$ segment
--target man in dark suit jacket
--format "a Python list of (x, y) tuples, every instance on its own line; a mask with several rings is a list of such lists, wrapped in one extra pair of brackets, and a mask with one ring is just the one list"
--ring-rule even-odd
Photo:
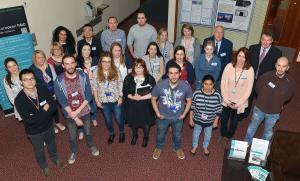
[[(233, 43), (229, 40), (225, 38), (224, 37), (224, 27), (220, 25), (217, 25), (214, 30), (213, 36), (209, 37), (204, 40), (203, 45), (208, 41), (209, 40), (213, 41), (215, 45), (215, 49), (214, 54), (218, 56), (220, 58), (221, 62), (221, 70), (217, 81), (220, 81), (222, 76), (223, 71), (226, 65), (231, 62), (232, 58), (232, 55)], [(204, 49), (201, 51), (204, 52)], [(203, 47), (205, 46), (201, 46)]]
[(255, 79), (254, 83), (253, 90), (248, 100), (248, 106), (245, 111), (244, 118), (248, 117), (251, 111), (251, 110), (253, 99), (256, 95), (254, 88), (255, 87), (255, 83), (261, 75), (269, 71), (274, 70), (275, 70), (275, 65), (277, 61), (278, 58), (282, 56), (282, 52), (277, 48), (274, 46), (272, 46), (273, 39), (272, 35), (268, 32), (263, 32), (261, 36), (260, 43), (258, 44), (251, 45), (249, 48), (249, 55), (250, 63), (252, 66), (254, 70), (255, 75)]
[(268, 71), (275, 70), (275, 65), (278, 58), (282, 56), (282, 52), (277, 48), (274, 46), (272, 46), (273, 39), (272, 34), (271, 34), (267, 32), (263, 32), (261, 36), (260, 43), (260, 44), (251, 45), (249, 49), (249, 54), (250, 62), (254, 70), (256, 80), (263, 74)]
[(102, 48), (100, 39), (95, 38), (93, 34), (93, 27), (89, 24), (85, 24), (83, 27), (83, 39), (77, 42), (77, 47), (78, 57), (82, 56), (81, 55), (81, 51), (82, 47), (85, 43), (89, 43), (90, 44), (92, 49), (91, 51), (91, 55), (92, 57), (94, 56), (98, 58), (98, 60), (102, 51)]

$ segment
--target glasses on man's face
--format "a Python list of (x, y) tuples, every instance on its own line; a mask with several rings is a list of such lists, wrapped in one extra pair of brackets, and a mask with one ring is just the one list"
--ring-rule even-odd
[(23, 82), (34, 81), (35, 81), (35, 78), (26, 78), (22, 79)]

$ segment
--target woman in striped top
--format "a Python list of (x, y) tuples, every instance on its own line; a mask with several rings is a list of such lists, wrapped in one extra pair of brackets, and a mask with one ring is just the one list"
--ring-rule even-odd
[(218, 119), (222, 112), (222, 99), (220, 93), (214, 89), (214, 78), (210, 75), (205, 75), (202, 80), (202, 89), (195, 91), (193, 96), (191, 109), (190, 114), (190, 125), (194, 127), (192, 142), (192, 147), (191, 154), (195, 156), (198, 145), (199, 136), (203, 128), (205, 135), (203, 144), (204, 152), (204, 156), (209, 156), (209, 152), (208, 148), (211, 137), (212, 129), (213, 127), (217, 127)]

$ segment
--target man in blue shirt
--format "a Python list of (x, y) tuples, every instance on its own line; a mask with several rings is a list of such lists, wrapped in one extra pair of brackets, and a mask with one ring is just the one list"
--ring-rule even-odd
[[(152, 92), (152, 96), (151, 100), (153, 108), (157, 116), (157, 130), (156, 147), (153, 153), (153, 159), (158, 159), (163, 148), (165, 143), (165, 133), (169, 126), (173, 127), (172, 128), (173, 138), (173, 149), (176, 153), (179, 159), (184, 159), (185, 157), (184, 153), (181, 147), (181, 133), (183, 124), (183, 120), (187, 114), (190, 108), (192, 101), (192, 92), (191, 88), (188, 83), (179, 79), (181, 74), (181, 70), (180, 66), (176, 62), (172, 62), (168, 68), (168, 79), (164, 79), (159, 82), (154, 88)], [(156, 103), (158, 99), (158, 104)]]
[(123, 54), (125, 53), (126, 43), (126, 39), (125, 32), (122, 30), (117, 28), (118, 26), (118, 21), (116, 17), (112, 16), (108, 18), (108, 22), (107, 23), (108, 29), (104, 30), (101, 35), (101, 43), (103, 51), (110, 51), (111, 44), (114, 42), (118, 42), (122, 47)]

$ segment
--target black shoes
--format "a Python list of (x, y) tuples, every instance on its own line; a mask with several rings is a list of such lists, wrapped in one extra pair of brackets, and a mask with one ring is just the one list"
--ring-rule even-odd
[(125, 140), (125, 133), (120, 133), (119, 136), (119, 143), (123, 143)]
[(132, 135), (131, 145), (136, 145), (137, 140), (138, 136), (139, 135), (134, 135), (133, 137)]
[(143, 140), (142, 147), (147, 147), (148, 141), (148, 137), (144, 137)]
[(108, 144), (112, 144), (114, 142), (115, 134), (111, 135), (110, 135), (108, 139)]

